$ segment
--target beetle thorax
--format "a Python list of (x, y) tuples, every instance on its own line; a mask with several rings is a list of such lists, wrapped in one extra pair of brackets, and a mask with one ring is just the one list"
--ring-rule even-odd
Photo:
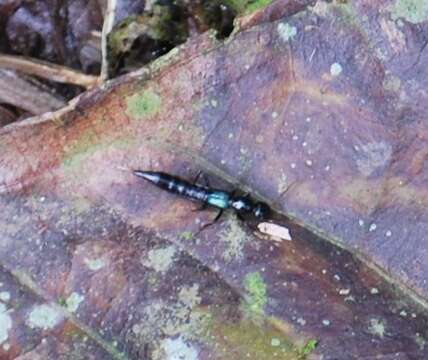
[(249, 203), (248, 199), (239, 197), (232, 200), (230, 206), (236, 210), (236, 211), (245, 212), (251, 211), (252, 205), (253, 204)]

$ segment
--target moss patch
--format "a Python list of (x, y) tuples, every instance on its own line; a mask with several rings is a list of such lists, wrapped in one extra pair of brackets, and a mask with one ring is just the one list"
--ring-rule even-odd
[(428, 19), (428, 2), (425, 0), (396, 0), (395, 4), (391, 5), (389, 8), (392, 18), (395, 20), (399, 18), (403, 18), (409, 22), (416, 24), (424, 21)]
[(268, 326), (258, 326), (250, 321), (243, 321), (236, 324), (232, 324), (225, 322), (216, 322), (211, 330), (211, 337), (218, 352), (225, 358), (231, 358), (229, 354), (234, 354), (233, 358), (239, 359), (260, 360), (269, 360), (273, 359), (290, 360), (302, 359), (301, 353), (280, 331)]
[(226, 0), (227, 4), (239, 13), (244, 14), (249, 14), (259, 9), (268, 5), (273, 1), (271, 0)]
[(154, 115), (159, 111), (161, 104), (161, 98), (156, 94), (150, 90), (146, 90), (146, 91), (129, 96), (126, 100), (127, 106), (126, 113), (130, 116), (136, 119), (140, 119)]
[(310, 339), (302, 348), (299, 352), (301, 356), (301, 358), (305, 358), (309, 355), (314, 351), (318, 344), (318, 341), (314, 339)]

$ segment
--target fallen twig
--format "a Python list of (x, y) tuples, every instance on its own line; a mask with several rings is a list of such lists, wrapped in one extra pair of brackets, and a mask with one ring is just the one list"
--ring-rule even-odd
[(34, 59), (25, 58), (20, 56), (0, 55), (0, 68), (10, 69), (37, 76), (45, 79), (63, 83), (67, 83), (81, 86), (87, 88), (93, 87), (98, 83), (99, 79), (98, 77), (84, 74), (66, 67)]
[(19, 108), (27, 111), (34, 115), (58, 109), (66, 104), (61, 98), (56, 97), (44, 90), (21, 77), (13, 71), (0, 69), (0, 102), (13, 105)]

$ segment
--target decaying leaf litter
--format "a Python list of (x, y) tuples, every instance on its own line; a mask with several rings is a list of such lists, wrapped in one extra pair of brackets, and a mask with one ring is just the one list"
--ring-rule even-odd
[[(1, 256), (6, 288), (2, 298), (2, 322), (7, 325), (2, 350), (9, 359), (17, 356), (30, 337), (37, 353), (53, 354), (65, 347), (69, 352), (102, 354), (103, 358), (167, 358), (177, 353), (186, 358), (271, 358), (297, 358), (315, 341), (319, 344), (309, 356), (356, 358), (393, 354), (399, 358), (422, 358), (425, 354), (426, 316), (423, 310), (349, 253), (313, 236), (314, 232), (337, 241), (374, 264), (387, 265), (388, 274), (412, 288), (423, 303), (423, 241), (424, 217), (422, 137), (411, 135), (423, 132), (423, 123), (416, 120), (422, 112), (423, 82), (405, 82), (394, 46), (372, 56), (362, 35), (378, 38), (390, 45), (393, 15), (407, 30), (424, 23), (424, 19), (408, 16), (396, 5), (330, 4), (320, 2), (293, 15), (272, 22), (257, 14), (263, 21), (237, 33), (223, 45), (206, 33), (139, 73), (112, 83), (107, 90), (94, 89), (79, 100), (79, 111), (63, 114), (59, 119), (13, 126), (2, 131), (2, 146), (9, 150), (2, 155), (2, 213), (11, 215), (0, 220), (4, 229)], [(154, 167), (189, 178), (200, 168), (227, 186), (237, 182), (267, 200), (278, 212), (277, 222), (289, 227), (293, 240), (279, 243), (260, 238), (232, 216), (194, 238), (200, 224), (213, 216), (208, 212), (194, 214), (190, 203), (150, 189), (116, 168), (125, 165), (133, 168)], [(406, 76), (420, 76), (424, 59), (423, 52)], [(365, 13), (364, 22), (349, 23), (350, 14)], [(300, 185), (278, 198), (287, 185), (297, 180)], [(392, 88), (387, 84), (392, 72), (399, 79)], [(403, 60), (410, 42), (400, 43)], [(294, 215), (296, 221), (287, 222), (283, 214)], [(413, 94), (415, 98), (398, 97), (397, 93)], [(146, 323), (159, 325), (149, 332)], [(24, 306), (17, 308), (16, 299), (22, 299)]]

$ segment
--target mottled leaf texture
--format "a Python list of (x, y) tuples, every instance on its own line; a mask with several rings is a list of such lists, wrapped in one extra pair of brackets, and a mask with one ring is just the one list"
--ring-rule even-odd
[[(0, 134), (0, 345), (0, 359), (257, 359), (428, 359), (426, 299), (428, 295), (427, 212), (427, 152), (428, 9), (424, 1), (412, 0), (325, 2), (277, 1), (237, 22), (240, 27), (223, 43), (210, 34), (195, 37), (146, 68), (85, 94), (65, 111), (7, 126)], [(215, 186), (245, 190), (268, 202), (276, 211), (274, 222), (288, 228), (292, 241), (261, 235), (229, 212), (222, 220), (198, 233), (201, 226), (216, 217), (213, 211), (194, 212), (195, 204), (171, 195), (138, 178), (125, 169), (162, 170), (191, 180), (201, 169)]]

